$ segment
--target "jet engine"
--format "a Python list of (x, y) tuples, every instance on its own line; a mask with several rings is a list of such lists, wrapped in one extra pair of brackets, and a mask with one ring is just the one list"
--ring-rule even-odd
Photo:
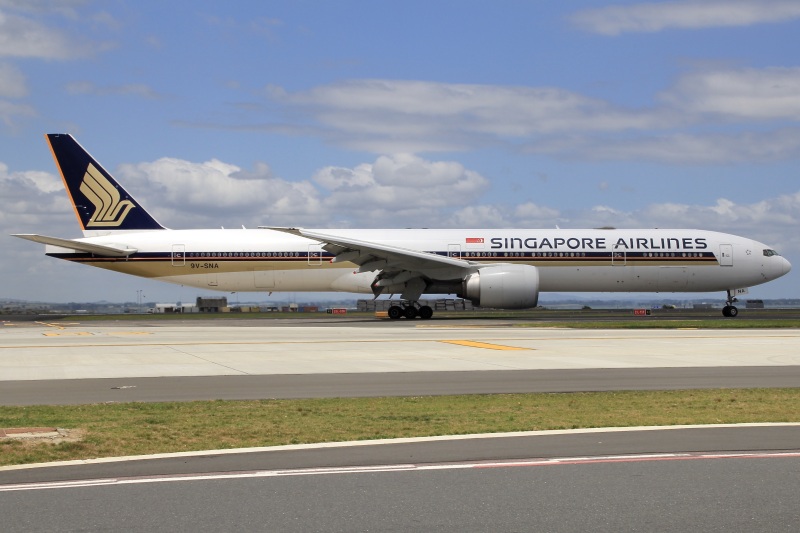
[(475, 305), (492, 308), (513, 309), (520, 309), (536, 307), (539, 293), (539, 274), (536, 267), (528, 265), (499, 265), (483, 267), (476, 272), (465, 277), (462, 282), (462, 288), (460, 296), (472, 301)]

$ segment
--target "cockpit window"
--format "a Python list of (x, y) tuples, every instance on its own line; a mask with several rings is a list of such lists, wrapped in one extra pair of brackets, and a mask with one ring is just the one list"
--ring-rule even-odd
[(767, 257), (775, 256), (779, 256), (780, 255), (777, 251), (770, 249), (764, 249), (763, 251), (763, 255)]

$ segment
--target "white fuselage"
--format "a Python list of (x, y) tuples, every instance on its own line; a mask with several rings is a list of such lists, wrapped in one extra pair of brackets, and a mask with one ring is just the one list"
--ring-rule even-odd
[[(539, 289), (543, 292), (692, 292), (721, 291), (758, 285), (779, 277), (789, 271), (790, 263), (763, 244), (749, 239), (723, 233), (695, 230), (621, 230), (417, 229), (389, 229), (357, 230), (341, 229), (324, 232), (348, 238), (381, 243), (399, 248), (422, 251), (484, 264), (522, 264), (536, 266), (539, 272)], [(316, 241), (267, 229), (220, 229), (216, 230), (166, 230), (111, 233), (79, 240), (97, 244), (135, 248), (137, 252), (127, 257), (101, 257), (48, 245), (46, 253), (60, 258), (134, 275), (195, 287), (227, 291), (269, 291), (314, 292), (331, 291), (370, 293), (375, 272), (358, 272), (358, 266), (348, 262), (330, 263), (333, 256)]]

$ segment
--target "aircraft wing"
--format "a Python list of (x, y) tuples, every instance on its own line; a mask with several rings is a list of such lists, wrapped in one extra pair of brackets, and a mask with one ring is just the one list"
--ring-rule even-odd
[(137, 249), (124, 246), (115, 246), (94, 244), (76, 240), (58, 238), (34, 234), (14, 234), (13, 236), (31, 241), (77, 251), (92, 253), (100, 256), (119, 257), (125, 257), (129, 256), (137, 251)]
[(263, 229), (269, 229), (299, 236), (322, 242), (325, 250), (335, 254), (334, 263), (347, 261), (359, 265), (362, 272), (380, 270), (386, 273), (394, 273), (409, 272), (406, 276), (414, 274), (432, 279), (450, 279), (464, 276), (473, 271), (478, 264), (471, 261), (443, 256), (421, 251), (387, 245), (370, 241), (366, 241), (310, 231), (301, 228), (263, 227)]

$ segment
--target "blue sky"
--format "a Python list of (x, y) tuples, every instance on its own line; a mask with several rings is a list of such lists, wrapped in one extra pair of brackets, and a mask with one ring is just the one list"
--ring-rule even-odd
[[(6, 236), (11, 233), (40, 233), (73, 238), (80, 235), (42, 135), (48, 132), (70, 132), (166, 225), (175, 228), (292, 224), (310, 227), (692, 227), (732, 232), (768, 243), (800, 265), (800, 183), (796, 176), (800, 148), (800, 3), (795, 0), (722, 0), (643, 2), (408, 1), (401, 3), (356, 1), (208, 2), (0, 0), (0, 239), (2, 243), (0, 297), (62, 301), (133, 300), (140, 289), (152, 300), (193, 300), (197, 291), (67, 264), (44, 256), (41, 247)], [(795, 271), (785, 278), (751, 291), (751, 297), (800, 297)]]

